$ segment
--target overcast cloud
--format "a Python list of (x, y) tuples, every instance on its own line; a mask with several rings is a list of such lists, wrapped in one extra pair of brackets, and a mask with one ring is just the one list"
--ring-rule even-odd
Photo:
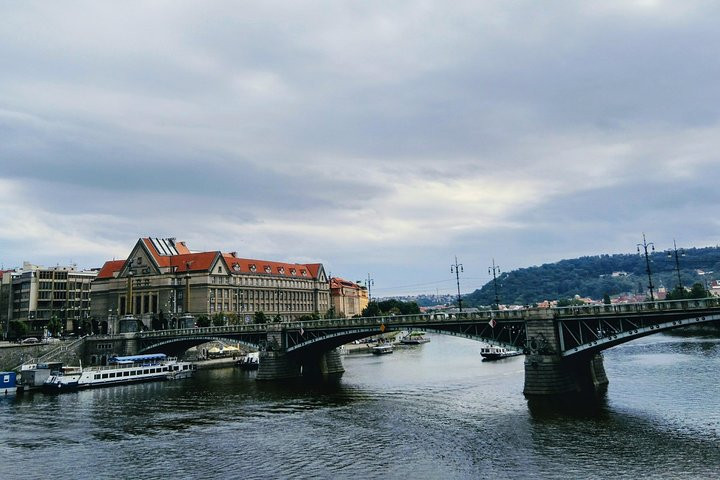
[(377, 295), (454, 291), (449, 268), (456, 254), (465, 267), (461, 290), (469, 292), (485, 283), (492, 257), (506, 270), (578, 256), (633, 251), (644, 231), (657, 248), (718, 244), (720, 121), (720, 7), (709, 1), (457, 1), (273, 2), (175, 1), (99, 2), (3, 2), (0, 6), (0, 263), (9, 268), (27, 261), (48, 265), (76, 262), (83, 267), (100, 266), (107, 258), (125, 258), (139, 236), (172, 236), (187, 241), (191, 249), (237, 251), (240, 256), (277, 260), (323, 262), (330, 272), (354, 281), (372, 274)]

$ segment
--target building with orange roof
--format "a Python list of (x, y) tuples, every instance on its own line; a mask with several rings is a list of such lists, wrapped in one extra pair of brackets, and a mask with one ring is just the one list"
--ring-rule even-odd
[(346, 316), (351, 317), (361, 314), (369, 302), (367, 288), (358, 284), (338, 277), (332, 277), (330, 280), (330, 297), (335, 313), (338, 317)]
[(97, 319), (107, 319), (109, 331), (115, 332), (118, 317), (128, 314), (136, 315), (149, 329), (161, 313), (171, 329), (174, 320), (187, 313), (196, 316), (222, 314), (232, 321), (253, 322), (256, 312), (263, 312), (269, 319), (279, 316), (282, 321), (290, 321), (306, 315), (325, 314), (330, 307), (328, 280), (322, 264), (301, 264), (242, 258), (236, 252), (224, 253), (219, 251), (193, 252), (184, 243), (172, 238), (163, 239), (147, 237), (138, 240), (127, 259), (105, 262), (92, 285), (92, 316)]

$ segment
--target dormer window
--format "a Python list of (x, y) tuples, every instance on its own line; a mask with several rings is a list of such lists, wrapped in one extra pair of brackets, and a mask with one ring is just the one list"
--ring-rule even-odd
[(271, 273), (271, 267), (266, 265), (264, 268), (264, 271), (267, 273)]
[(239, 272), (240, 270), (240, 265), (237, 263), (233, 263), (232, 267), (235, 272)]
[(290, 274), (292, 275), (296, 275), (296, 270), (295, 268), (291, 268), (290, 270)]
[(307, 271), (303, 269), (301, 271), (301, 275), (303, 276), (307, 276)]
[(257, 268), (255, 264), (251, 264), (250, 263), (249, 268), (251, 272), (255, 272), (257, 269)]
[(284, 267), (278, 267), (278, 271), (280, 274), (284, 274), (285, 272), (285, 271)]

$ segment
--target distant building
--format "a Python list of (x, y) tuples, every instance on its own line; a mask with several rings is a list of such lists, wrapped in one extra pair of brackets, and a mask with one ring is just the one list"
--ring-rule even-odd
[(298, 264), (240, 258), (235, 252), (223, 253), (219, 251), (191, 252), (185, 244), (172, 238), (140, 238), (126, 260), (106, 261), (92, 285), (92, 316), (107, 323), (102, 327), (116, 333), (118, 316), (133, 314), (149, 329), (162, 313), (170, 328), (175, 318), (185, 313), (194, 315), (235, 314), (241, 322), (252, 322), (256, 312), (263, 312), (269, 320), (278, 315), (282, 321), (294, 320), (301, 316), (315, 313), (324, 314), (330, 307), (328, 281), (322, 264)]
[(6, 334), (11, 321), (18, 320), (27, 322), (33, 335), (41, 335), (52, 317), (60, 319), (65, 333), (78, 333), (89, 322), (90, 310), (90, 284), (97, 274), (94, 270), (78, 271), (75, 266), (59, 266), (46, 268), (25, 262), (21, 269), (3, 272), (0, 276), (0, 316)]
[(367, 288), (354, 282), (348, 281), (338, 277), (334, 277), (330, 279), (330, 293), (331, 301), (337, 315), (343, 315), (347, 317), (352, 317), (361, 314), (369, 302)]

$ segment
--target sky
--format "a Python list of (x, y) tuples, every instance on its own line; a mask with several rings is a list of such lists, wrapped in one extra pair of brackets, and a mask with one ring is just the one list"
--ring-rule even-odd
[(602, 1), (325, 1), (172, 1), (0, 2), (0, 265), (12, 269), (25, 261), (46, 266), (75, 263), (81, 268), (98, 267), (111, 258), (126, 258), (139, 237), (175, 237), (196, 251), (237, 251), (240, 257), (292, 262), (321, 262), (332, 275), (354, 280), (373, 278), (372, 296), (455, 292), (454, 258), (462, 265), (461, 291), (469, 293), (487, 282), (493, 259), (505, 271), (586, 255), (634, 252), (644, 233), (657, 249), (718, 245), (720, 190), (720, 4), (711, 1), (613, 0)]

